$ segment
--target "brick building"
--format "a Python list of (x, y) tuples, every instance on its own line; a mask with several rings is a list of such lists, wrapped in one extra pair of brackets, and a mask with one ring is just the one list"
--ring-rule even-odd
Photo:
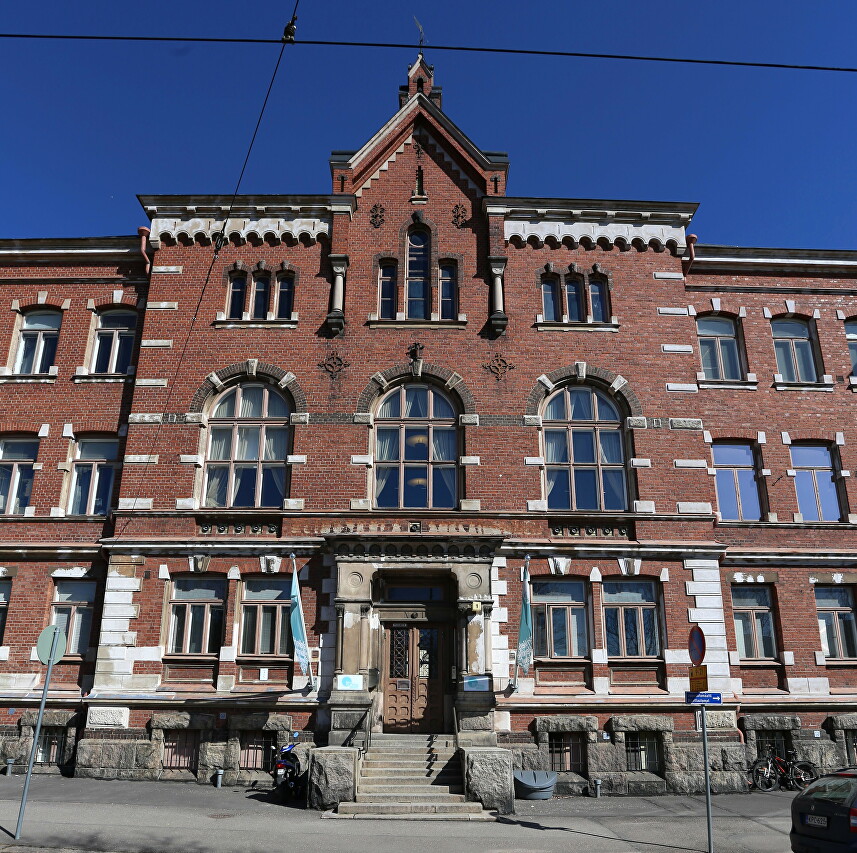
[[(9, 711), (2, 727), (2, 755), (25, 760), (43, 671), (32, 650), (40, 630), (52, 622), (66, 629), (69, 651), (55, 670), (39, 766), (110, 778), (206, 778), (219, 765), (230, 779), (251, 778), (294, 729), (308, 745), (359, 743), (367, 719), (373, 731), (459, 733), (462, 743), (505, 748), (516, 766), (558, 769), (567, 790), (585, 790), (596, 776), (614, 792), (701, 789), (698, 720), (686, 704), (689, 627), (698, 623), (707, 635), (709, 687), (724, 694), (723, 710), (712, 715), (715, 783), (720, 790), (743, 788), (742, 763), (770, 743), (792, 747), (826, 767), (857, 759), (856, 513), (857, 431), (851, 416), (857, 359), (857, 252), (803, 251), (697, 245), (687, 230), (697, 205), (684, 203), (508, 197), (506, 155), (480, 149), (444, 114), (431, 67), (419, 56), (399, 94), (399, 110), (359, 151), (333, 152), (329, 195), (225, 197), (141, 196), (151, 226), (136, 237), (0, 240), (0, 339), (9, 355), (1, 373), (0, 695)], [(288, 629), (292, 554), (299, 573), (315, 680), (295, 666)], [(531, 577), (535, 664), (511, 690), (526, 559)]]

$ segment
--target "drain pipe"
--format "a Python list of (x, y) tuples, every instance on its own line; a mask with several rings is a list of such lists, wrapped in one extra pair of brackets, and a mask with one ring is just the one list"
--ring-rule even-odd
[(599, 777), (594, 780), (595, 790), (595, 798), (601, 798), (602, 781)]
[(682, 272), (685, 276), (689, 272), (695, 259), (695, 245), (698, 239), (697, 235), (693, 234), (688, 234), (686, 239), (688, 252), (688, 257), (682, 259), (681, 263), (682, 267)]
[(222, 783), (224, 772), (224, 768), (215, 768), (215, 789), (222, 789)]
[(11, 777), (13, 774), (13, 766), (15, 762), (15, 758), (8, 758), (5, 760), (6, 764), (6, 773), (7, 777)]
[(138, 234), (141, 240), (140, 247), (140, 252), (145, 261), (145, 272), (147, 276), (150, 273), (151, 267), (151, 261), (147, 252), (147, 241), (150, 234), (150, 229), (144, 226), (138, 227)]

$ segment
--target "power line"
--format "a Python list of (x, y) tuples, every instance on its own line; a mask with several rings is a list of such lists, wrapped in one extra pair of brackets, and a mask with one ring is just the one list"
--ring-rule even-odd
[[(164, 413), (168, 412), (170, 403), (194, 327), (199, 314), (208, 284), (219, 254), (227, 239), (228, 222), (238, 194), (266, 109), (280, 66), (286, 44), (293, 44), (297, 11), (300, 0), (296, 0), (293, 15), (285, 29), (283, 38), (279, 41), (280, 49), (257, 120), (235, 187), (230, 203), (223, 220), (223, 228), (213, 241), (214, 251), (192, 316), (175, 367), (164, 404)], [(146, 467), (148, 466), (157, 447), (163, 422), (163, 416), (158, 424), (147, 455)], [(115, 532), (116, 537), (121, 537), (131, 520), (130, 515), (120, 529)]]
[[(571, 51), (453, 45), (433, 45), (428, 49), (435, 51), (464, 52), (511, 55), (593, 59), (753, 68), (848, 73), (857, 73), (857, 67), (712, 59)], [(195, 37), (54, 34), (14, 33), (0, 33), (0, 39), (28, 39), (106, 41), (260, 45), (281, 43), (278, 39)], [(294, 43), (300, 46), (342, 47), (415, 50), (415, 45), (408, 43), (313, 40), (302, 40)]]

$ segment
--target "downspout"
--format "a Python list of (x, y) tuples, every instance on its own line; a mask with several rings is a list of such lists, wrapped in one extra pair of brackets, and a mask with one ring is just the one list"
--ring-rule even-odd
[(693, 234), (688, 234), (686, 240), (687, 240), (688, 258), (682, 258), (682, 271), (684, 275), (687, 275), (690, 271), (695, 258), (695, 245), (698, 239), (697, 235)]
[(138, 234), (140, 237), (140, 252), (145, 261), (145, 272), (148, 277), (151, 270), (151, 261), (147, 253), (147, 246), (148, 238), (150, 235), (150, 229), (144, 226), (138, 227)]

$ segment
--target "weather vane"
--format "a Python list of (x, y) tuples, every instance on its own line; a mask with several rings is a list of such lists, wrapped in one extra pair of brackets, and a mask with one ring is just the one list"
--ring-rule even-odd
[(413, 16), (414, 21), (419, 31), (420, 36), (419, 43), (420, 53), (422, 53), (425, 42), (425, 35), (424, 30), (421, 24), (417, 18)]

